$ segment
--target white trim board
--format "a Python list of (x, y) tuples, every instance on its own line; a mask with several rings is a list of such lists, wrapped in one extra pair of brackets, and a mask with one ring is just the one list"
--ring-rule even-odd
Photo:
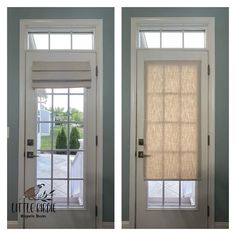
[(19, 221), (7, 221), (7, 229), (19, 229), (20, 228), (18, 222)]
[[(96, 130), (99, 141), (97, 147), (97, 158), (96, 169), (97, 173), (96, 188), (96, 203), (97, 207), (96, 228), (102, 228), (103, 222), (102, 220), (103, 216), (103, 156), (103, 20), (101, 19), (36, 19), (34, 20), (20, 20), (20, 24), (19, 69), (19, 131), (19, 144), (18, 157), (19, 161), (18, 172), (18, 199), (22, 198), (24, 191), (24, 145), (25, 123), (25, 51), (27, 48), (27, 32), (34, 29), (38, 30), (47, 29), (49, 30), (55, 28), (63, 30), (73, 28), (86, 30), (89, 29), (94, 29), (95, 35), (95, 48), (97, 55), (97, 66), (99, 72), (97, 78), (97, 125)], [(23, 228), (23, 221), (21, 217), (18, 217), (18, 223), (20, 228)]]
[(122, 229), (131, 229), (132, 228), (129, 221), (122, 221)]
[(114, 222), (102, 222), (102, 229), (114, 229)]
[(215, 222), (214, 227), (216, 229), (229, 229), (229, 222)]
[[(10, 229), (18, 229), (20, 228), (18, 222), (19, 221), (7, 221), (7, 228)], [(114, 222), (102, 222), (102, 228), (105, 229), (113, 229), (114, 227)]]
[(136, 191), (136, 161), (135, 157), (136, 145), (136, 89), (137, 85), (136, 76), (136, 51), (138, 44), (138, 30), (143, 27), (162, 27), (167, 28), (172, 26), (175, 27), (185, 27), (193, 29), (195, 27), (202, 27), (206, 30), (207, 38), (207, 48), (209, 55), (210, 74), (209, 79), (209, 115), (208, 113), (209, 128), (208, 132), (210, 136), (210, 145), (208, 151), (209, 160), (208, 163), (208, 204), (210, 210), (208, 220), (208, 228), (214, 228), (214, 218), (215, 198), (214, 200), (215, 184), (214, 180), (215, 174), (215, 18), (213, 17), (143, 17), (132, 17), (131, 20), (131, 65), (131, 72), (130, 109), (130, 163), (129, 196), (129, 220), (131, 228), (135, 228), (135, 216), (136, 208), (135, 210), (136, 199), (135, 195)]

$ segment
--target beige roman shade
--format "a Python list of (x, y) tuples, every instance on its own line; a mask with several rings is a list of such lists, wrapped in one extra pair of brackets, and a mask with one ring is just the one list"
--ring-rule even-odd
[(166, 61), (147, 61), (145, 64), (145, 83), (144, 94), (145, 98), (144, 107), (145, 116), (144, 121), (144, 153), (150, 155), (144, 158), (144, 178), (147, 180), (196, 180), (200, 178), (199, 174), (200, 158), (200, 145), (199, 141), (200, 135), (200, 80), (199, 75), (200, 63), (196, 61), (188, 62)]
[(34, 61), (32, 64), (32, 88), (48, 88), (52, 87), (56, 88), (84, 87), (88, 88), (91, 87), (91, 71), (90, 62), (62, 61)]

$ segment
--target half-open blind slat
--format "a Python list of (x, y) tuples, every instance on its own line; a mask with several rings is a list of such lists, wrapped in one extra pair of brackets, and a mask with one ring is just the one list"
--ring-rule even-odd
[(145, 114), (144, 119), (144, 146), (145, 152), (151, 156), (144, 158), (144, 178), (148, 180), (195, 180), (199, 179), (200, 153), (200, 144), (199, 140), (200, 134), (200, 85), (199, 72), (200, 64), (197, 62), (185, 62), (167, 61), (165, 62), (151, 61), (145, 63), (145, 80), (144, 97), (145, 95), (144, 110)]
[(42, 88), (55, 87), (59, 88), (66, 87), (87, 87), (87, 88), (91, 87), (91, 78), (92, 80), (91, 72), (90, 63), (88, 62), (60, 61), (53, 62), (51, 61), (36, 61), (32, 63), (32, 88)]

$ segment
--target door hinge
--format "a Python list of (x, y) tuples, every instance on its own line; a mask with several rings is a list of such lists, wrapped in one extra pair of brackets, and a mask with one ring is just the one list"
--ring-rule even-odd
[(96, 66), (96, 68), (95, 73), (97, 77), (98, 75), (98, 66)]
[(207, 209), (207, 215), (209, 218), (210, 214), (210, 206), (208, 204)]
[(98, 146), (98, 136), (95, 137), (96, 146)]
[(208, 135), (208, 146), (210, 146), (210, 135)]
[(210, 75), (210, 65), (208, 63), (208, 75)]
[(95, 209), (95, 216), (98, 216), (98, 208), (96, 204)]

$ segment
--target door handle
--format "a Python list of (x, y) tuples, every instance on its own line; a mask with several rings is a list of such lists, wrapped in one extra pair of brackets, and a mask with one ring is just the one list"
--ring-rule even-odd
[(145, 155), (143, 151), (139, 151), (138, 154), (139, 159), (140, 158), (149, 157), (152, 155), (146, 154)]
[(34, 153), (32, 152), (27, 152), (27, 158), (31, 158), (38, 157), (38, 155), (34, 155)]

